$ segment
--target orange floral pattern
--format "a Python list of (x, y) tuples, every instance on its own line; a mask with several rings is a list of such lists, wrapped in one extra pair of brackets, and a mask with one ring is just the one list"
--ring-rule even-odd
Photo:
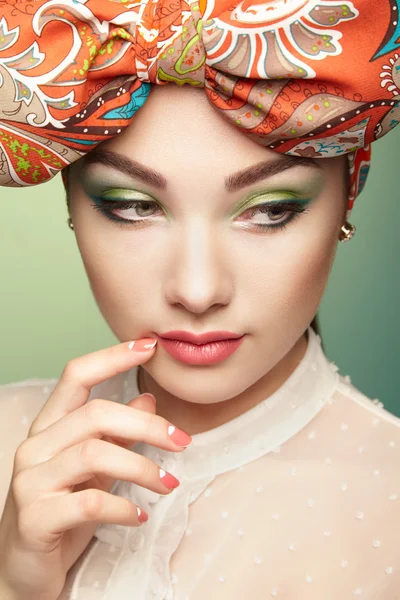
[(395, 127), (399, 123), (398, 68), (399, 26), (396, 19), (400, 0), (268, 0), (245, 0), (233, 6), (229, 0), (168, 0), (133, 2), (129, 0), (0, 0), (0, 186), (28, 186), (43, 183), (101, 142), (120, 133), (132, 120), (149, 95), (152, 86), (172, 83), (203, 88), (212, 106), (253, 141), (279, 153), (321, 158), (347, 154), (350, 173), (348, 215), (365, 182), (370, 163), (370, 144)]

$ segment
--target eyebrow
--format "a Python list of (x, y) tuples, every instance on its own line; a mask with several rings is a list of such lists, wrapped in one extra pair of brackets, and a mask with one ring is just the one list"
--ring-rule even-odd
[[(266, 179), (286, 170), (297, 166), (310, 167), (322, 169), (322, 166), (314, 159), (307, 157), (295, 157), (288, 155), (283, 155), (282, 160), (272, 162), (270, 161), (263, 161), (240, 171), (235, 172), (224, 179), (225, 189), (230, 192), (240, 190), (253, 184)], [(141, 181), (154, 187), (166, 191), (168, 183), (166, 177), (162, 174), (124, 155), (112, 151), (99, 149), (95, 148), (86, 154), (84, 158), (84, 164), (99, 163), (113, 168), (133, 178)]]

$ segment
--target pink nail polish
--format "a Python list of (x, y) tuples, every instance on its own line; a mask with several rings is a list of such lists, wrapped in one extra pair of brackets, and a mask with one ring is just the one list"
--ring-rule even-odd
[(137, 507), (138, 519), (140, 523), (146, 522), (148, 520), (148, 516), (146, 512), (141, 510), (139, 507)]
[(133, 350), (139, 352), (147, 352), (155, 347), (157, 340), (154, 340), (154, 338), (144, 338), (146, 339), (135, 340), (129, 343), (129, 347), (128, 345), (129, 350)]
[(184, 446), (185, 447), (189, 446), (192, 442), (192, 438), (187, 434), (181, 430), (172, 425), (171, 424), (168, 428), (168, 434), (174, 442), (176, 444), (179, 446)]
[(166, 487), (170, 489), (174, 489), (180, 485), (180, 483), (174, 476), (160, 468), (159, 470), (160, 472), (160, 478), (162, 482)]
[(145, 393), (141, 395), (144, 396), (149, 397), (156, 407), (156, 404), (157, 406), (156, 400), (153, 394), (145, 392)]

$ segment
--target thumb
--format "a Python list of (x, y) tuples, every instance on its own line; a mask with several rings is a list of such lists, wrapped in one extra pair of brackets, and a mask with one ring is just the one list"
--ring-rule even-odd
[(143, 410), (149, 412), (156, 413), (156, 400), (153, 394), (148, 393), (144, 393), (136, 397), (129, 401), (126, 405), (136, 409)]
[[(155, 398), (152, 394), (148, 393), (144, 393), (134, 398), (124, 405), (137, 409), (145, 411), (156, 414), (156, 402)], [(125, 448), (128, 448), (137, 442), (135, 440), (117, 437), (103, 436), (103, 439), (110, 442)]]

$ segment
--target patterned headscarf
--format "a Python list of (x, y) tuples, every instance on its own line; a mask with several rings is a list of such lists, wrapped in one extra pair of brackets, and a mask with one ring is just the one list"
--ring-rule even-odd
[(347, 218), (365, 182), (370, 162), (370, 144), (397, 126), (400, 113), (400, 58), (396, 51), (400, 45), (399, 0), (244, 0), (236, 5), (227, 0), (146, 0), (139, 2), (125, 0), (0, 0), (0, 186), (29, 186), (48, 181), (59, 171), (84, 155), (98, 144), (117, 135), (127, 127), (146, 100), (153, 84), (185, 84), (203, 88), (212, 106), (253, 141), (278, 153), (317, 158), (328, 158), (347, 153), (350, 178)]

